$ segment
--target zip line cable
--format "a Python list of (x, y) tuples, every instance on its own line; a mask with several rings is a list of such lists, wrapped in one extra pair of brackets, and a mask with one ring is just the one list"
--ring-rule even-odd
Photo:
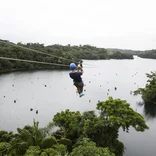
[[(0, 42), (6, 44), (16, 47), (21, 48), (26, 50), (33, 51), (33, 52), (45, 55), (57, 58), (64, 60), (72, 61), (73, 63), (74, 60), (67, 59), (65, 58), (59, 57), (55, 55), (46, 53), (36, 50), (28, 48), (21, 46), (11, 43), (10, 43), (0, 40)], [(84, 65), (90, 65), (85, 63), (84, 63)], [(74, 62), (77, 63), (79, 64), (79, 62)]]
[(38, 61), (26, 60), (13, 58), (1, 57), (0, 58), (0, 59), (9, 60), (17, 61), (26, 62), (33, 63), (44, 64), (53, 65), (60, 66), (64, 66), (69, 67), (69, 65), (60, 64), (54, 63), (42, 62)]
[[(36, 50), (29, 48), (17, 45), (12, 43), (8, 43), (0, 40), (0, 42), (6, 44), (16, 47), (20, 48), (31, 51), (42, 54), (49, 56), (50, 56), (62, 59), (64, 60), (68, 60), (69, 62), (69, 59), (64, 58), (60, 57), (50, 54), (46, 53)], [(70, 59), (70, 61), (71, 61), (71, 60)]]
[[(62, 66), (69, 67), (69, 65), (60, 64), (54, 63), (44, 62), (36, 61), (28, 60), (20, 59), (12, 58), (4, 57), (0, 57), (0, 59), (5, 60), (16, 61), (25, 62), (32, 63), (45, 64), (49, 65)], [(92, 68), (90, 67), (84, 67), (87, 68)]]

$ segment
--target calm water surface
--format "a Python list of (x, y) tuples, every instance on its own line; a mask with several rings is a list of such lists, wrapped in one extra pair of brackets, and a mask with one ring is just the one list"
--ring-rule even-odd
[[(40, 127), (46, 126), (56, 113), (62, 110), (69, 109), (73, 111), (79, 110), (80, 111), (95, 110), (98, 100), (103, 101), (107, 100), (108, 96), (112, 96), (114, 98), (120, 98), (129, 102), (134, 110), (142, 114), (145, 118), (150, 129), (142, 133), (140, 132), (136, 132), (132, 129), (130, 129), (130, 133), (120, 131), (120, 140), (124, 142), (126, 148), (125, 152), (125, 156), (155, 156), (156, 150), (155, 146), (156, 144), (156, 108), (140, 106), (136, 103), (142, 101), (141, 96), (134, 96), (129, 92), (135, 90), (139, 87), (144, 87), (147, 80), (145, 73), (155, 70), (156, 64), (156, 60), (150, 59), (143, 59), (136, 57), (134, 60), (111, 60), (89, 61), (84, 61), (84, 63), (91, 64), (91, 68), (84, 67), (84, 72), (83, 79), (86, 86), (84, 88), (85, 92), (85, 96), (81, 98), (77, 95), (76, 90), (68, 74), (69, 71), (48, 71), (26, 72), (19, 72), (2, 75), (0, 75), (0, 129), (11, 131), (16, 131), (16, 127), (22, 127), (28, 124), (32, 124), (34, 119), (40, 122)], [(117, 90), (113, 89), (117, 86)], [(33, 111), (29, 110), (33, 107)], [(38, 110), (38, 114), (36, 114), (36, 110)]]

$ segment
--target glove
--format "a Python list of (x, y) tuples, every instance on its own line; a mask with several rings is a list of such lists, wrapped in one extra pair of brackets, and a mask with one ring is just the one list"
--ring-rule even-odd
[(81, 68), (81, 65), (79, 63), (77, 67), (80, 68)]

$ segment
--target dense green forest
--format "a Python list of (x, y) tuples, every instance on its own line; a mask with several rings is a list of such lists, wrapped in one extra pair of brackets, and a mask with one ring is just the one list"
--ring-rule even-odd
[[(67, 69), (70, 63), (73, 62), (78, 62), (82, 59), (95, 59), (93, 60), (102, 59), (133, 59), (133, 55), (119, 52), (112, 53), (107, 50), (103, 48), (98, 48), (93, 46), (87, 45), (72, 46), (68, 45), (65, 46), (61, 45), (54, 45), (44, 46), (44, 44), (35, 43), (31, 43), (23, 44), (19, 42), (17, 45), (5, 40), (6, 44), (1, 42), (0, 43), (0, 57), (4, 57), (20, 59), (37, 61), (44, 62), (62, 64), (67, 66), (61, 66), (47, 65), (34, 63), (22, 62), (10, 60), (6, 60), (0, 59), (0, 72), (10, 71), (19, 70), (27, 70), (48, 68), (57, 69)], [(31, 50), (25, 49), (23, 48), (28, 48), (39, 51), (43, 52), (43, 54)], [(11, 43), (12, 45), (8, 44), (7, 45), (6, 43)], [(0, 41), (5, 41), (1, 40)]]
[[(16, 45), (24, 47), (29, 48), (43, 52), (43, 54), (37, 53), (33, 51), (25, 49), (0, 42), (0, 57), (16, 58), (19, 59), (30, 60), (43, 62), (54, 63), (60, 64), (69, 65), (72, 60), (75, 61), (75, 59), (73, 60), (72, 56), (66, 52), (67, 51), (63, 49), (61, 50), (58, 49), (59, 46), (57, 45), (53, 45), (53, 48), (47, 47), (46, 47), (42, 44), (35, 43), (31, 43), (23, 44), (19, 43)], [(47, 68), (57, 69), (64, 68), (69, 68), (67, 67), (57, 66), (42, 64), (33, 63), (21, 62), (17, 61), (3, 60), (1, 58), (0, 63), (0, 72), (10, 71), (19, 70), (27, 70)], [(56, 55), (57, 57), (52, 57), (50, 56), (45, 55), (45, 54)], [(58, 57), (62, 58), (70, 59), (68, 60), (56, 58)], [(9, 43), (11, 42), (6, 41)], [(77, 59), (76, 61), (78, 61)]]
[(143, 53), (145, 51), (137, 50), (123, 49), (111, 48), (107, 48), (107, 50), (114, 53), (115, 52), (120, 51), (122, 53), (126, 53), (134, 55), (138, 55)]
[(156, 50), (148, 50), (150, 51), (145, 51), (141, 54), (138, 55), (139, 57), (144, 58), (156, 59)]
[(107, 48), (107, 50), (113, 53), (115, 53), (119, 51), (121, 51), (119, 52), (126, 54), (124, 53), (129, 54), (136, 55), (142, 58), (147, 58), (156, 59), (156, 50), (155, 49), (151, 50), (139, 51), (141, 50), (133, 50), (123, 49)]
[(111, 55), (111, 59), (126, 59), (124, 58), (129, 59), (133, 59), (133, 55), (128, 53), (122, 53), (118, 51), (116, 52), (111, 53), (110, 57)]
[(148, 128), (143, 117), (139, 113), (135, 112), (125, 100), (115, 99), (109, 96), (108, 100), (99, 102), (98, 101), (97, 106), (98, 114), (93, 111), (89, 111), (82, 113), (78, 111), (74, 112), (67, 110), (59, 112), (55, 115), (52, 121), (44, 128), (39, 129), (39, 122), (34, 122), (33, 126), (28, 125), (23, 128), (17, 128), (17, 133), (8, 132), (4, 131), (0, 131), (0, 156), (8, 155), (9, 156), (92, 156), (94, 153), (94, 156), (122, 156), (124, 153), (124, 144), (118, 140), (119, 132), (119, 128), (128, 133), (129, 131), (129, 127), (133, 127), (137, 131), (143, 132)]
[[(58, 44), (52, 45), (44, 46), (44, 44), (34, 43), (29, 43), (23, 44), (19, 42), (17, 45), (8, 41), (6, 40), (0, 40), (4, 43), (0, 42), (0, 57), (14, 58), (17, 59), (27, 60), (43, 62), (51, 63), (60, 64), (60, 65), (31, 63), (29, 62), (23, 62), (12, 60), (8, 60), (0, 59), (0, 73), (4, 72), (20, 70), (24, 70), (45, 69), (68, 69), (68, 67), (71, 62), (75, 62), (76, 64), (82, 60), (83, 59), (95, 60), (104, 59), (133, 59), (133, 55), (138, 55), (139, 57), (146, 58), (151, 58), (156, 59), (156, 50), (144, 51), (140, 51), (116, 49), (112, 49), (98, 48), (94, 46), (88, 45), (71, 46), (70, 44), (69, 44), (65, 46), (61, 45), (56, 45)], [(41, 53), (37, 53), (36, 50), (40, 52), (43, 52)], [(11, 46), (10, 43), (12, 44)], [(28, 48), (30, 49), (25, 49)]]
[(146, 74), (148, 79), (145, 88), (138, 88), (135, 92), (134, 90), (134, 95), (141, 94), (142, 96), (143, 101), (144, 99), (145, 105), (154, 104), (156, 105), (156, 73), (155, 71), (153, 72), (149, 73), (151, 74)]

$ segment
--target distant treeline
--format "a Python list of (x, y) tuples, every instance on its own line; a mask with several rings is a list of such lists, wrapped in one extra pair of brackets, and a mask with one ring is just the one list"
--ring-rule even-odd
[(148, 50), (150, 51), (145, 51), (145, 52), (139, 55), (139, 57), (143, 58), (147, 58), (156, 59), (156, 50)]
[(156, 49), (152, 50), (141, 51), (137, 50), (133, 50), (123, 49), (107, 48), (107, 50), (113, 53), (117, 53), (115, 52), (120, 51), (121, 53), (125, 53), (135, 55), (137, 55), (142, 58), (147, 58), (156, 59)]
[(114, 53), (115, 52), (120, 51), (122, 53), (128, 53), (134, 55), (138, 55), (143, 53), (143, 51), (137, 50), (123, 49), (111, 48), (107, 48), (107, 50)]
[(74, 58), (85, 59), (92, 59), (96, 60), (103, 59), (133, 59), (133, 55), (132, 54), (122, 53), (118, 51), (113, 53), (104, 48), (98, 48), (94, 46), (86, 45), (82, 45), (84, 46), (78, 45), (80, 46), (71, 46), (70, 53)]
[[(35, 43), (31, 43), (23, 44), (19, 42), (17, 45), (20, 46), (40, 51), (44, 53), (57, 56), (57, 57), (53, 57), (42, 54), (36, 53), (30, 50), (28, 50), (18, 47), (3, 43), (0, 42), (0, 57), (4, 57), (20, 59), (37, 61), (44, 62), (61, 64), (68, 65), (72, 62), (78, 62), (82, 59), (91, 59), (95, 60), (104, 59), (133, 59), (133, 55), (128, 53), (122, 53), (118, 51), (116, 52), (110, 52), (106, 49), (102, 48), (98, 48), (94, 46), (86, 45), (72, 46), (69, 44), (65, 46), (56, 44), (54, 45), (44, 46), (44, 44)], [(22, 62), (16, 61), (4, 60), (0, 59), (0, 72), (14, 71), (18, 70), (22, 70), (45, 69), (49, 68), (52, 69), (64, 69), (69, 67), (56, 66), (52, 65), (47, 65), (32, 63)], [(5, 41), (5, 42), (10, 43), (12, 43), (6, 40)], [(64, 58), (69, 60), (60, 59)], [(56, 58), (58, 57), (62, 57), (60, 58)]]

